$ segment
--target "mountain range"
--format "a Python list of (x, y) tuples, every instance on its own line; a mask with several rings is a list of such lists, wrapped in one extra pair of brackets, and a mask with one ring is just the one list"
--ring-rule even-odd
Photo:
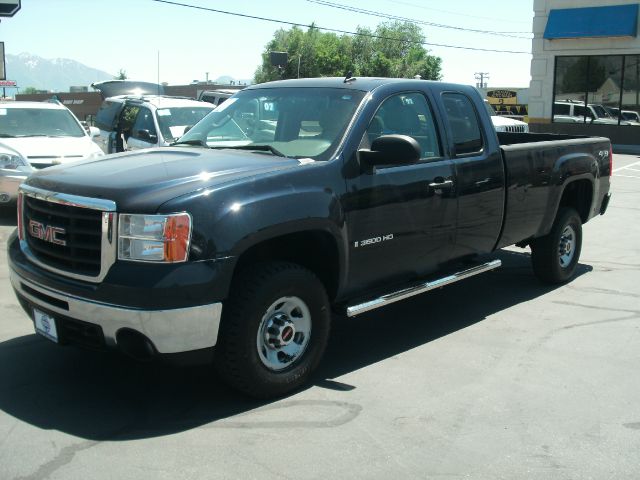
[(28, 53), (22, 53), (18, 55), (6, 54), (6, 76), (8, 80), (15, 80), (21, 91), (28, 87), (33, 87), (39, 90), (62, 92), (68, 92), (70, 86), (88, 86), (94, 82), (112, 79), (113, 75), (97, 69), (89, 67), (75, 60), (63, 58), (47, 59)]
[[(68, 92), (71, 86), (87, 86), (95, 82), (113, 79), (114, 75), (104, 71), (92, 68), (74, 60), (65, 58), (47, 59), (28, 53), (23, 53), (16, 55), (6, 54), (6, 80), (15, 80), (22, 93), (27, 87), (33, 87), (37, 89), (55, 92)], [(233, 81), (237, 84), (249, 84), (253, 82), (249, 79), (237, 80), (229, 76), (223, 76), (213, 81), (222, 84), (229, 84)]]

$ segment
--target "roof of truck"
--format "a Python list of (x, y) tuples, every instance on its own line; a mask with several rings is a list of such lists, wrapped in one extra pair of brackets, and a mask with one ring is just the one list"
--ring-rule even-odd
[(408, 85), (417, 85), (426, 83), (437, 85), (441, 88), (445, 88), (449, 86), (454, 89), (460, 89), (462, 85), (457, 85), (433, 81), (417, 79), (395, 78), (371, 77), (353, 77), (346, 82), (344, 77), (323, 77), (321, 78), (313, 78), (282, 80), (270, 82), (249, 86), (246, 90), (277, 87), (296, 87), (319, 88), (342, 88), (366, 91), (371, 91), (382, 85), (404, 83)]

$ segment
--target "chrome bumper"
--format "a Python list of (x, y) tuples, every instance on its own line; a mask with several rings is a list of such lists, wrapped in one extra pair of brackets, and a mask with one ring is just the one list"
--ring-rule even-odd
[[(195, 307), (166, 310), (142, 310), (95, 302), (61, 293), (36, 284), (21, 277), (10, 268), (10, 280), (15, 290), (32, 304), (55, 314), (99, 325), (102, 329), (107, 346), (117, 347), (116, 334), (123, 328), (132, 329), (144, 335), (152, 342), (159, 353), (179, 353), (211, 347), (216, 345), (222, 308), (222, 303), (217, 303)], [(68, 309), (62, 308), (46, 301), (46, 296), (61, 302), (68, 304)], [(40, 294), (44, 298), (39, 298), (26, 290), (24, 286)]]

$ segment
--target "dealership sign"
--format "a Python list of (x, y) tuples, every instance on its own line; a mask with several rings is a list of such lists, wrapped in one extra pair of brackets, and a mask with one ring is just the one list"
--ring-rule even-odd
[(487, 91), (486, 95), (489, 103), (494, 104), (517, 104), (517, 92), (513, 90), (501, 89)]
[(17, 87), (17, 82), (12, 80), (0, 80), (0, 87)]
[(499, 90), (493, 90), (487, 91), (487, 97), (500, 98), (504, 99), (507, 98), (514, 98), (517, 96), (517, 92), (511, 90), (501, 89)]
[(0, 3), (0, 17), (11, 17), (20, 10), (21, 6), (21, 0), (2, 0)]

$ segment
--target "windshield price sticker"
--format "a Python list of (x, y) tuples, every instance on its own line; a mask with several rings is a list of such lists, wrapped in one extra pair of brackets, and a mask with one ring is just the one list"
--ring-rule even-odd
[(160, 109), (158, 110), (157, 111), (157, 115), (160, 116), (171, 116), (171, 111), (168, 109)]
[(55, 319), (47, 314), (38, 310), (34, 308), (34, 320), (35, 328), (36, 332), (47, 338), (52, 341), (58, 343), (58, 337)]

